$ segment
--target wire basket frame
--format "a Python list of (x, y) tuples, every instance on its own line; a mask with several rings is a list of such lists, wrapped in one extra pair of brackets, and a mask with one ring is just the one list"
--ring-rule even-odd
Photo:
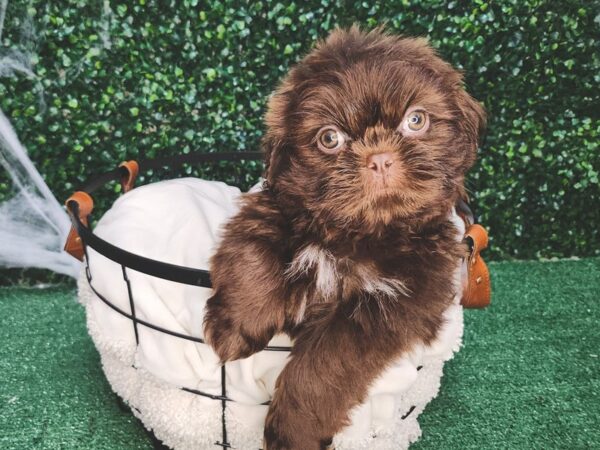
[[(98, 298), (115, 312), (131, 321), (137, 346), (140, 342), (138, 326), (144, 327), (184, 340), (207, 345), (203, 338), (170, 330), (137, 317), (136, 312), (136, 303), (128, 273), (128, 269), (167, 280), (188, 285), (207, 288), (212, 288), (209, 271), (172, 264), (140, 256), (117, 247), (94, 234), (87, 218), (81, 215), (82, 209), (78, 198), (75, 194), (67, 200), (66, 207), (83, 250), (85, 275), (91, 290)], [(90, 260), (88, 248), (91, 248), (100, 254), (121, 266), (123, 281), (126, 285), (129, 302), (129, 311), (122, 309), (100, 293), (93, 285), (93, 276), (89, 265)], [(143, 161), (136, 164), (140, 171), (144, 171), (166, 166), (215, 161), (234, 161), (262, 159), (264, 155), (260, 152), (208, 153), (197, 152), (177, 156)], [(226, 376), (226, 363), (221, 368), (221, 394), (214, 394), (185, 387), (179, 388), (184, 391), (221, 402), (221, 413), (222, 435), (220, 441), (216, 441), (213, 445), (224, 448), (235, 448), (228, 442), (226, 419), (227, 402), (236, 402), (227, 395)], [(84, 184), (77, 193), (83, 192), (88, 196), (107, 183), (116, 179), (120, 180), (125, 192), (131, 187), (135, 178), (129, 178), (130, 186), (126, 190), (125, 185), (127, 177), (131, 175), (126, 167), (122, 165), (116, 169), (93, 178)], [(290, 352), (293, 347), (285, 346), (266, 346), (264, 351)], [(405, 419), (415, 410), (413, 405), (400, 419)], [(260, 405), (270, 405), (269, 400)], [(421, 370), (423, 366), (419, 366), (416, 370)]]

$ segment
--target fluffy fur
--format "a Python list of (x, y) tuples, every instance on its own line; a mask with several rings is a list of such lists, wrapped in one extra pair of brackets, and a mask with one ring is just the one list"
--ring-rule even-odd
[[(295, 339), (289, 361), (280, 376), (265, 425), (265, 445), (268, 450), (318, 450), (326, 447), (337, 432), (348, 423), (349, 411), (364, 400), (371, 383), (390, 363), (418, 343), (430, 343), (442, 324), (442, 314), (454, 297), (452, 275), (466, 250), (456, 239), (457, 229), (448, 217), (453, 206), (464, 193), (464, 176), (475, 160), (479, 132), (485, 123), (483, 109), (463, 90), (461, 74), (439, 58), (424, 40), (392, 36), (377, 30), (366, 34), (355, 27), (348, 30), (336, 30), (293, 68), (270, 99), (266, 119), (265, 149), (267, 190), (245, 195), (241, 210), (225, 227), (222, 243), (214, 255), (211, 268), (214, 294), (208, 302), (204, 326), (205, 337), (223, 361), (243, 358), (263, 349), (276, 332), (286, 332)], [(345, 143), (334, 151), (329, 148), (331, 141), (323, 137), (323, 128), (335, 130), (335, 142)], [(424, 121), (429, 125), (416, 133), (407, 128), (407, 120)], [(424, 116), (406, 118), (416, 107)]]

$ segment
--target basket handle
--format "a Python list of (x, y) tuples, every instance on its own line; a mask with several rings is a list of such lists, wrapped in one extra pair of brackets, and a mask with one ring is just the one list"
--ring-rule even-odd
[[(69, 197), (65, 203), (69, 215), (74, 216), (76, 210), (80, 222), (86, 226), (88, 226), (88, 217), (92, 212), (94, 205), (92, 197), (87, 193), (83, 191), (77, 191), (70, 197)], [(72, 225), (67, 238), (64, 248), (64, 250), (72, 256), (82, 261), (85, 253), (83, 243), (74, 225)], [(75, 202), (78, 208), (73, 208)]]
[(130, 191), (134, 187), (137, 176), (139, 172), (139, 165), (134, 159), (129, 161), (125, 161), (119, 164), (119, 170), (121, 175), (120, 180), (123, 192), (126, 193)]
[(479, 253), (488, 246), (488, 235), (485, 229), (479, 224), (473, 224), (467, 228), (465, 239), (469, 245), (470, 249), (470, 254), (466, 262), (467, 266), (467, 280), (461, 303), (465, 308), (484, 308), (490, 304), (491, 294), (491, 286), (489, 272), (487, 266)]

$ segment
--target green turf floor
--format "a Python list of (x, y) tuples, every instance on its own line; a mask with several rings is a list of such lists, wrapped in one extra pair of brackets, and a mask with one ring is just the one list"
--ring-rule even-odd
[[(567, 449), (600, 448), (600, 258), (579, 261), (498, 263), (491, 265), (494, 291), (493, 305), (485, 311), (466, 311), (464, 347), (454, 360), (447, 364), (440, 394), (420, 417), (424, 436), (414, 449)], [(86, 332), (83, 310), (75, 301), (73, 288), (62, 287), (46, 289), (0, 288), (0, 449), (150, 449), (151, 444), (142, 427), (128, 412), (121, 410), (102, 373), (98, 356)]]

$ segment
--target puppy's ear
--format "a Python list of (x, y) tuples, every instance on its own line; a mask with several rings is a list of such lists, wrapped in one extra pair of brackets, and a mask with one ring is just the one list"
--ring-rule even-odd
[(289, 97), (292, 90), (289, 83), (286, 79), (275, 92), (269, 98), (265, 120), (266, 131), (262, 141), (262, 147), (265, 154), (265, 171), (264, 176), (271, 188), (275, 185), (277, 176), (281, 170), (283, 161), (288, 157), (286, 150), (287, 143), (286, 118), (288, 113)]
[(267, 132), (262, 141), (262, 147), (265, 154), (265, 166), (264, 177), (270, 187), (274, 187), (281, 165), (281, 160), (284, 153), (284, 143), (276, 137)]
[(436, 51), (425, 38), (399, 38), (396, 43), (397, 52), (405, 52), (409, 54), (424, 67), (436, 74), (447, 83), (452, 93), (458, 110), (457, 119), (457, 124), (461, 137), (465, 143), (465, 159), (463, 167), (465, 171), (474, 163), (479, 142), (485, 128), (486, 120), (485, 112), (482, 106), (466, 92), (463, 86), (463, 77), (461, 72), (439, 57)]
[(483, 106), (467, 93), (461, 85), (456, 91), (455, 100), (461, 117), (458, 121), (458, 125), (464, 140), (466, 153), (464, 166), (465, 170), (472, 166), (476, 158), (477, 149), (481, 138), (485, 130), (486, 122), (486, 114)]

